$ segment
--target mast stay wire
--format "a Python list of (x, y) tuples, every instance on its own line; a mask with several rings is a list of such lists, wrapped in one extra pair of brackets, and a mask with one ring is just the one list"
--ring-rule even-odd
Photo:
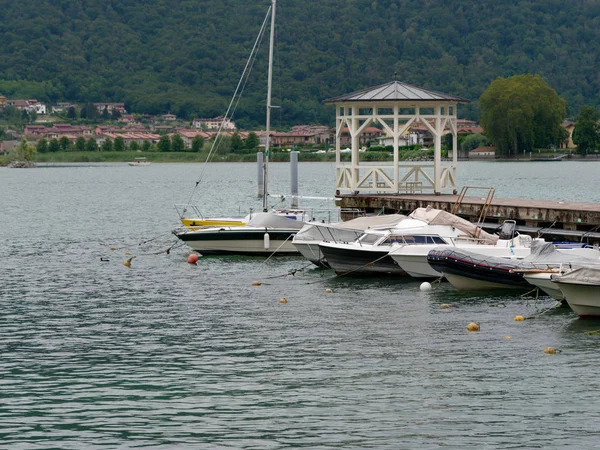
[[(224, 117), (225, 118), (232, 116), (239, 103), (241, 96), (241, 94), (245, 88), (263, 38), (265, 33), (267, 23), (270, 15), (271, 7), (269, 7), (266, 15), (254, 44), (252, 50), (244, 68), (242, 75), (239, 80), (231, 100)], [(200, 177), (196, 182), (189, 199), (188, 198), (187, 206), (191, 203), (193, 197), (200, 183), (204, 177), (207, 168), (207, 164), (214, 155), (214, 153), (222, 139), (218, 139), (222, 136), (222, 130), (225, 122), (223, 119), (217, 132), (217, 136), (213, 142), (208, 154), (203, 168)]]

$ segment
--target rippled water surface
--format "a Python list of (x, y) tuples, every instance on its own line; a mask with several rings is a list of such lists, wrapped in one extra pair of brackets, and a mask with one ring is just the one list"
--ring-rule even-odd
[[(206, 257), (189, 266), (185, 246), (166, 251), (176, 241), (169, 233), (178, 223), (173, 204), (187, 202), (202, 166), (158, 163), (141, 169), (118, 164), (87, 167), (59, 167), (30, 170), (0, 169), (0, 358), (0, 448), (245, 448), (268, 449), (297, 447), (314, 448), (597, 448), (600, 435), (600, 382), (596, 376), (600, 336), (584, 332), (600, 329), (600, 321), (579, 320), (568, 308), (551, 309), (553, 301), (547, 297), (521, 296), (506, 292), (475, 297), (455, 292), (449, 284), (434, 285), (431, 292), (421, 292), (418, 282), (383, 279), (349, 279), (307, 267), (301, 258)], [(596, 163), (462, 163), (460, 183), (497, 187), (497, 196), (600, 202)], [(256, 167), (252, 164), (213, 164), (198, 193), (206, 213), (225, 214), (260, 204), (256, 197)], [(334, 168), (329, 164), (300, 164), (300, 194), (328, 196), (333, 193)], [(272, 164), (273, 192), (287, 193), (288, 165)], [(468, 333), (465, 326), (472, 321), (481, 323), (480, 333)], [(517, 313), (536, 318), (522, 322), (512, 320)], [(546, 346), (561, 349), (555, 356), (543, 353)], [(122, 263), (135, 255), (130, 269)]]

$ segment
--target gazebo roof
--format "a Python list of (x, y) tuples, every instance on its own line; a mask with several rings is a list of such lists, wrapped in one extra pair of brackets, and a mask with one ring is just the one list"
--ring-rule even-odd
[(442, 102), (447, 101), (461, 103), (469, 103), (468, 99), (421, 88), (408, 84), (397, 81), (393, 81), (387, 83), (324, 100), (324, 103), (359, 102), (388, 101), (420, 101), (433, 102), (438, 101)]

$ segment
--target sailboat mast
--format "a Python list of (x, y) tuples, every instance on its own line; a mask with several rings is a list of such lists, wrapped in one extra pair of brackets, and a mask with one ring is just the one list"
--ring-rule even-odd
[(270, 141), (270, 124), (271, 102), (272, 80), (273, 58), (275, 23), (276, 0), (272, 0), (271, 15), (270, 43), (269, 50), (268, 77), (267, 99), (266, 114), (266, 137), (265, 152), (263, 162), (264, 181), (263, 190), (263, 211), (268, 212), (268, 170)]

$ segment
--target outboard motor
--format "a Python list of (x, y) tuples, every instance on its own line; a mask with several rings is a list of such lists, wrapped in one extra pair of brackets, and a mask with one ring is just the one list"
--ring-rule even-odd
[(499, 228), (499, 239), (504, 240), (510, 240), (514, 238), (516, 234), (516, 221), (512, 220), (505, 220)]

